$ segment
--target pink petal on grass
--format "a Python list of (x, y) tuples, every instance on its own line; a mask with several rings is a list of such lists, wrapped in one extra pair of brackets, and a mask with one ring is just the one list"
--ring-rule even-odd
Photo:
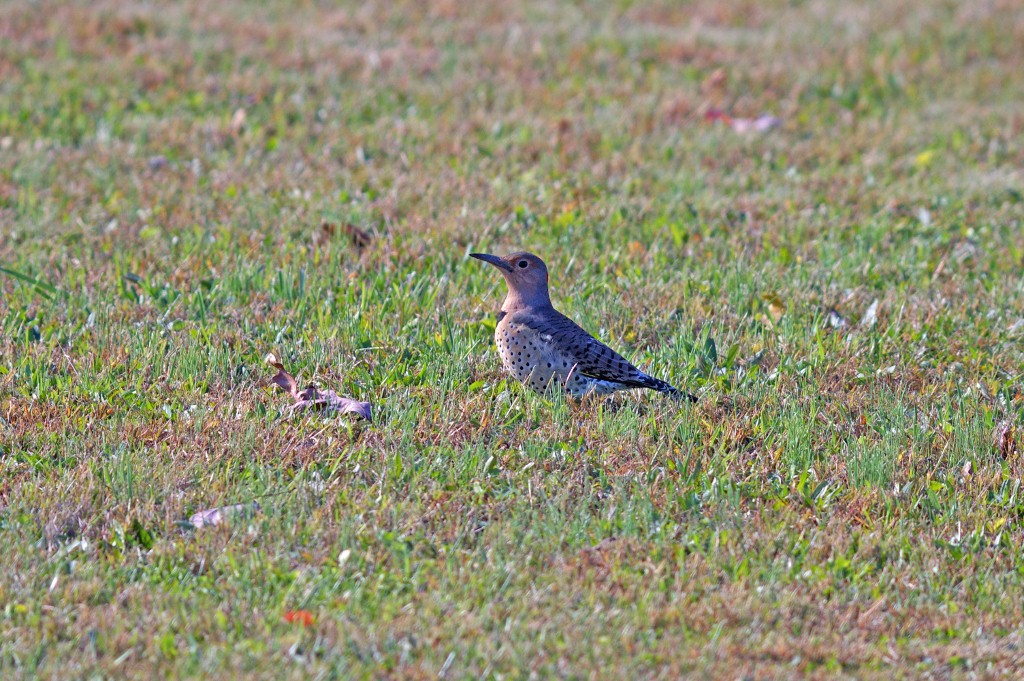
[(740, 134), (751, 132), (758, 132), (763, 133), (782, 126), (783, 122), (781, 118), (766, 114), (753, 118), (734, 118), (720, 109), (711, 107), (705, 114), (705, 119), (710, 122), (721, 121), (729, 126), (736, 132)]
[(205, 527), (219, 525), (234, 516), (245, 514), (253, 514), (261, 508), (257, 502), (245, 504), (238, 504), (204, 510), (193, 514), (189, 519), (189, 523), (197, 529)]

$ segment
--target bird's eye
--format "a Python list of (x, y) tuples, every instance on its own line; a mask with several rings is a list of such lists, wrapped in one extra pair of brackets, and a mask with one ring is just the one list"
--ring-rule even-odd
[(524, 259), (525, 260), (520, 260), (517, 264), (519, 268), (524, 269), (528, 267), (528, 261)]

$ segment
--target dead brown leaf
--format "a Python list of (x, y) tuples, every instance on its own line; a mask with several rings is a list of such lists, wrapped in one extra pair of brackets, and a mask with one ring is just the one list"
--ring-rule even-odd
[(373, 236), (364, 230), (351, 223), (344, 223), (344, 229), (349, 237), (353, 247), (360, 251), (370, 246), (373, 240)]
[(996, 441), (998, 450), (1003, 459), (1008, 459), (1013, 456), (1018, 452), (1018, 446), (1016, 440), (1016, 430), (1014, 426), (1008, 422), (1003, 421), (998, 427), (996, 433)]
[[(350, 243), (355, 250), (360, 253), (372, 244), (374, 236), (368, 232), (351, 223), (343, 223), (340, 228), (349, 238)], [(319, 230), (314, 238), (314, 243), (319, 246), (324, 244), (331, 240), (338, 232), (338, 226), (333, 223), (327, 222), (323, 222)]]
[(298, 400), (293, 404), (285, 408), (290, 411), (303, 411), (310, 409), (330, 414), (337, 413), (352, 413), (368, 421), (371, 421), (371, 404), (339, 396), (334, 390), (320, 390), (313, 387), (309, 387), (298, 394)]
[(300, 391), (294, 377), (284, 369), (283, 364), (279, 362), (273, 354), (268, 354), (265, 361), (275, 367), (278, 371), (270, 381), (293, 397), (294, 403), (284, 408), (288, 412), (300, 412), (308, 410), (322, 411), (326, 414), (347, 413), (352, 413), (368, 421), (372, 421), (370, 403), (339, 396), (334, 390), (321, 390), (313, 386), (309, 386)]
[(321, 246), (332, 239), (336, 232), (336, 225), (325, 221), (321, 225), (314, 238), (314, 242), (317, 246)]
[[(341, 225), (341, 230), (345, 232), (348, 237), (348, 241), (356, 251), (360, 253), (372, 244), (374, 240), (374, 235), (365, 229), (361, 229), (350, 222), (346, 222)], [(323, 222), (312, 241), (318, 246), (322, 246), (332, 240), (338, 231), (338, 226), (332, 222)]]
[(292, 375), (285, 370), (282, 363), (278, 362), (273, 354), (269, 354), (264, 361), (274, 366), (278, 371), (270, 381), (294, 397), (299, 394), (297, 383)]

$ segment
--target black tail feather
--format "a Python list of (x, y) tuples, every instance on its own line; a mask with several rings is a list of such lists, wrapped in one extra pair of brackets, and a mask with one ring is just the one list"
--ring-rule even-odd
[(697, 402), (697, 396), (687, 391), (681, 391), (670, 384), (666, 382), (656, 378), (648, 376), (649, 382), (644, 386), (678, 399), (686, 399), (692, 403)]

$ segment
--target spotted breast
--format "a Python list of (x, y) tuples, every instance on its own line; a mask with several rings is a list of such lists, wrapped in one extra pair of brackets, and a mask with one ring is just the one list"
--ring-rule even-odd
[[(567, 318), (552, 310), (541, 317), (521, 311), (503, 315), (496, 328), (495, 339), (504, 367), (518, 380), (536, 391), (541, 392), (555, 385), (562, 386), (571, 396), (580, 397), (591, 394), (607, 394), (631, 387), (655, 387), (653, 383), (658, 381), (642, 373), (613, 351), (591, 337)], [(623, 382), (632, 380), (634, 385)]]

